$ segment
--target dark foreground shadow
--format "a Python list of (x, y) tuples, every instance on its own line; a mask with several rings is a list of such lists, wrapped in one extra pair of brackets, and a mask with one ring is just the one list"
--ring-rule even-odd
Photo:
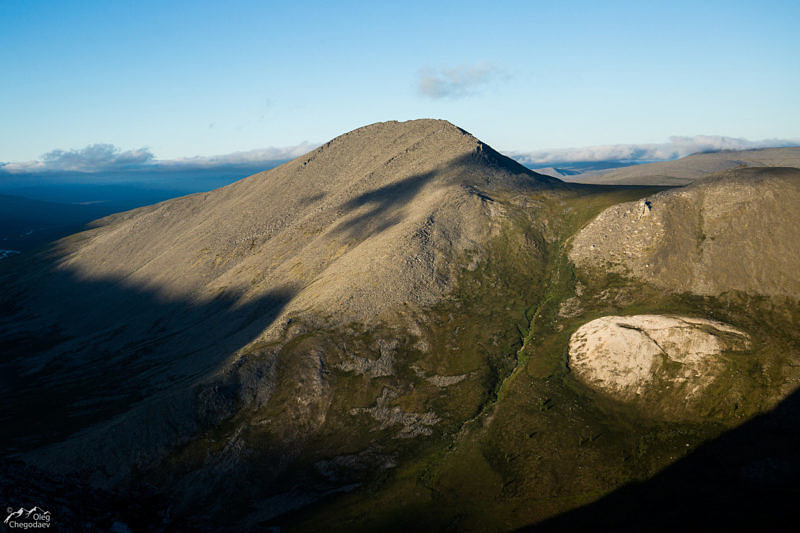
[(238, 295), (222, 293), (209, 302), (183, 297), (171, 297), (119, 281), (82, 279), (73, 272), (52, 269), (55, 258), (39, 257), (4, 265), (4, 276), (0, 276), (6, 290), (0, 296), (0, 389), (4, 393), (0, 406), (0, 455), (23, 452), (62, 440), (87, 427), (110, 419), (142, 400), (165, 390), (190, 388), (216, 369), (237, 349), (245, 345), (270, 325), (293, 295), (292, 290), (277, 288), (252, 301), (240, 305)]
[(759, 416), (705, 444), (647, 481), (628, 485), (593, 503), (524, 529), (530, 531), (769, 531), (796, 529), (800, 507), (800, 391), (795, 391), (769, 413)]
[[(209, 377), (220, 369), (238, 349), (252, 341), (271, 324), (294, 295), (293, 289), (278, 287), (253, 300), (241, 302), (238, 294), (222, 292), (212, 300), (170, 296), (113, 279), (85, 279), (70, 271), (53, 269), (59, 256), (45, 253), (32, 257), (19, 257), (2, 265), (0, 303), (0, 497), (3, 507), (40, 507), (52, 512), (55, 531), (108, 531), (117, 520), (139, 531), (187, 530), (168, 517), (173, 502), (168, 491), (141, 481), (131, 481), (130, 472), (122, 471), (123, 485), (110, 490), (98, 489), (92, 481), (92, 475), (116, 476), (107, 465), (123, 464), (153, 464), (182, 441), (230, 416), (228, 403), (239, 401), (235, 388), (213, 395), (214, 401), (202, 400)], [(53, 445), (58, 446), (46, 461), (54, 467), (29, 465), (26, 453)], [(86, 430), (93, 436), (84, 442), (81, 437)]]

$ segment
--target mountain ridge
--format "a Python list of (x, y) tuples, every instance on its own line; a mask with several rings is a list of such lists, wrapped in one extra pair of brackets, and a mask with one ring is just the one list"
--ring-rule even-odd
[(567, 177), (567, 181), (601, 185), (643, 185), (666, 186), (684, 186), (705, 175), (743, 167), (791, 167), (800, 168), (800, 147), (785, 147), (783, 148), (762, 148), (743, 150), (729, 150), (695, 153), (677, 160), (628, 166), (606, 172), (592, 172)]
[(602, 213), (576, 236), (570, 257), (578, 265), (633, 276), (674, 291), (684, 291), (705, 295), (717, 295), (727, 291), (738, 290), (749, 293), (800, 299), (800, 285), (795, 274), (800, 255), (793, 245), (800, 237), (791, 221), (793, 217), (790, 206), (800, 200), (800, 169), (787, 167), (733, 169), (705, 176), (685, 187), (659, 193), (648, 198), (649, 204), (637, 203), (619, 204)]

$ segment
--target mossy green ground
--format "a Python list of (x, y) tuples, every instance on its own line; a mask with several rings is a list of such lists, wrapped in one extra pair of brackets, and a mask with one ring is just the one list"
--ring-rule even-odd
[[(508, 212), (506, 227), (491, 243), (476, 269), (464, 268), (457, 290), (447, 300), (420, 318), (429, 347), (420, 350), (415, 336), (398, 332), (364, 332), (362, 341), (353, 345), (353, 336), (332, 332), (319, 333), (316, 339), (368, 356), (374, 337), (395, 336), (399, 342), (394, 376), (371, 378), (340, 371), (334, 372), (335, 395), (327, 422), (299, 462), (307, 465), (336, 453), (353, 453), (374, 445), (396, 457), (398, 467), (366, 477), (355, 491), (334, 496), (277, 521), (286, 531), (393, 531), (408, 530), (505, 531), (531, 524), (592, 501), (629, 482), (647, 479), (703, 442), (773, 406), (780, 398), (788, 364), (800, 351), (800, 340), (794, 326), (800, 318), (798, 305), (732, 293), (716, 298), (669, 294), (618, 276), (576, 272), (567, 257), (571, 236), (607, 206), (653, 194), (653, 188), (578, 188), (528, 197), (499, 198)], [(716, 382), (692, 415), (676, 423), (658, 414), (682, 409), (668, 400), (652, 405), (623, 405), (592, 391), (571, 377), (566, 362), (568, 338), (579, 326), (602, 315), (639, 313), (680, 314), (718, 319), (747, 331), (753, 338), (752, 352), (728, 356), (730, 370)], [(348, 414), (353, 406), (369, 407), (385, 386), (399, 392), (391, 403), (407, 412), (433, 411), (442, 418), (431, 436), (410, 441), (394, 439), (392, 428), (375, 433), (373, 420)], [(426, 382), (420, 375), (468, 375), (461, 383), (441, 388)], [(558, 313), (569, 299), (573, 313)]]

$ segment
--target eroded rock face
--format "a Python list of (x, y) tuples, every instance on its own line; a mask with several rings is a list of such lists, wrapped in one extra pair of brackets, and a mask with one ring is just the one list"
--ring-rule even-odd
[(725, 362), (721, 355), (725, 351), (743, 351), (750, 348), (750, 340), (747, 334), (724, 323), (696, 318), (655, 315), (638, 315), (634, 316), (607, 316), (592, 321), (582, 326), (571, 336), (569, 344), (569, 366), (577, 377), (592, 388), (624, 401), (636, 400), (648, 396), (669, 396), (676, 400), (696, 398), (725, 370)]

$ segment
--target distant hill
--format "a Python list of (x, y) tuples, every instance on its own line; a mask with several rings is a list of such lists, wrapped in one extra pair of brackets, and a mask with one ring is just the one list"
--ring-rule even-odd
[(725, 151), (695, 154), (673, 161), (653, 163), (625, 167), (605, 172), (591, 172), (565, 177), (566, 180), (582, 183), (617, 185), (659, 185), (676, 186), (685, 185), (707, 174), (740, 167), (800, 167), (800, 147), (772, 148), (736, 151)]
[(615, 160), (609, 161), (581, 161), (556, 163), (551, 166), (543, 167), (539, 167), (535, 165), (525, 164), (530, 168), (536, 172), (563, 179), (568, 181), (572, 177), (600, 174), (616, 169), (638, 165), (638, 162), (623, 162)]

